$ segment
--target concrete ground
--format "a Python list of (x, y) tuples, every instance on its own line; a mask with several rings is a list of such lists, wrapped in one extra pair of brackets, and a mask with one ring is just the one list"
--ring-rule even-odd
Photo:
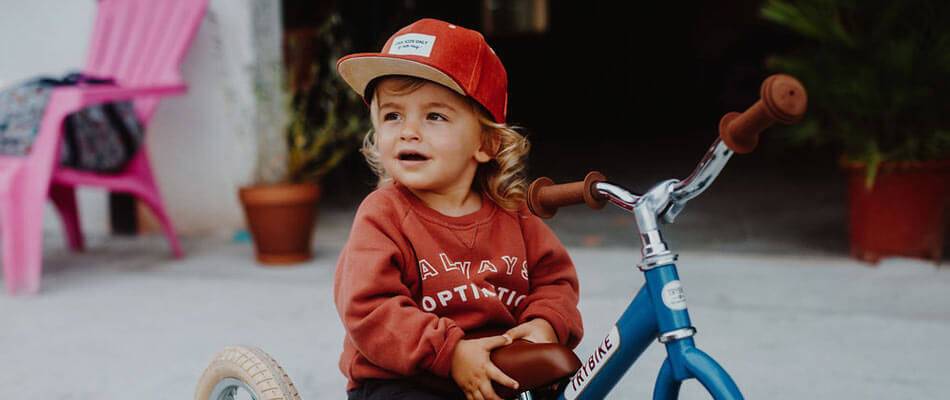
[[(680, 271), (700, 347), (728, 369), (748, 399), (943, 399), (950, 390), (943, 363), (950, 359), (950, 347), (943, 344), (950, 335), (950, 269), (919, 260), (887, 259), (875, 267), (848, 259), (846, 200), (843, 177), (832, 165), (801, 161), (800, 156), (766, 153), (735, 158), (710, 190), (690, 204), (674, 225), (663, 230), (670, 245), (680, 253)], [(92, 234), (85, 254), (70, 254), (57, 227), (45, 234), (43, 290), (37, 297), (0, 297), (0, 398), (37, 399), (189, 399), (199, 376), (215, 352), (230, 344), (248, 344), (266, 349), (284, 365), (305, 399), (344, 399), (344, 378), (336, 367), (343, 335), (332, 301), (332, 278), (337, 256), (346, 239), (355, 205), (365, 188), (352, 184), (353, 193), (323, 205), (316, 240), (316, 259), (288, 269), (257, 266), (250, 243), (232, 240), (232, 234), (183, 238), (187, 258), (173, 261), (162, 237), (116, 238)], [(582, 208), (567, 208), (549, 222), (574, 257), (581, 280), (581, 306), (587, 334), (578, 351), (582, 356), (597, 345), (644, 281), (634, 266), (639, 258), (632, 218), (614, 209), (595, 212)], [(635, 168), (627, 165), (631, 158), (600, 153), (573, 155), (585, 161), (540, 166), (532, 175), (549, 175), (560, 181), (582, 178), (586, 169), (600, 169), (615, 182), (640, 191), (662, 178), (687, 175), (705, 147), (685, 149), (658, 145), (637, 154)], [(617, 387), (611, 399), (649, 399), (664, 350), (652, 345)], [(708, 398), (694, 380), (683, 386), (683, 399)], [(336, 183), (361, 182), (350, 175)]]
[[(0, 298), (0, 398), (37, 399), (186, 399), (193, 396), (196, 381), (213, 354), (229, 344), (250, 344), (267, 350), (283, 364), (305, 399), (343, 399), (345, 381), (336, 367), (343, 333), (331, 299), (333, 269), (353, 211), (324, 211), (316, 240), (316, 257), (312, 262), (289, 268), (267, 268), (255, 265), (250, 244), (225, 237), (185, 238), (187, 258), (173, 261), (161, 237), (120, 238), (90, 237), (87, 253), (69, 254), (57, 231), (47, 234), (42, 294), (32, 297)], [(950, 347), (943, 344), (950, 335), (950, 271), (928, 262), (890, 258), (874, 268), (851, 260), (834, 245), (783, 244), (791, 233), (762, 234), (740, 221), (740, 228), (718, 229), (715, 215), (697, 212), (692, 219), (682, 219), (668, 236), (680, 250), (680, 269), (700, 347), (728, 369), (748, 399), (893, 399), (942, 398), (950, 389), (943, 363), (950, 359)], [(634, 267), (639, 253), (619, 239), (633, 227), (615, 210), (593, 214), (566, 209), (551, 225), (567, 244), (580, 273), (586, 336), (578, 352), (584, 355), (598, 343), (644, 280)], [(648, 398), (664, 353), (661, 346), (651, 346), (618, 386), (611, 399)], [(708, 398), (694, 380), (683, 386), (683, 399)], [(799, 218), (781, 217), (775, 224), (808, 225)]]

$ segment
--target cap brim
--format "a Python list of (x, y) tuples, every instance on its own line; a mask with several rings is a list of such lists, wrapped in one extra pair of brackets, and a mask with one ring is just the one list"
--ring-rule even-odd
[(448, 75), (436, 68), (415, 60), (378, 53), (362, 53), (349, 55), (341, 59), (337, 65), (337, 70), (346, 83), (357, 92), (360, 96), (364, 96), (367, 85), (375, 78), (388, 75), (401, 75), (417, 77), (438, 83), (449, 88), (463, 96), (468, 96), (460, 85)]

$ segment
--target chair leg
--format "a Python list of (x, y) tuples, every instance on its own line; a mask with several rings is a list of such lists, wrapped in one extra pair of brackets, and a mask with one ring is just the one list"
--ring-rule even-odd
[(184, 255), (170, 219), (165, 211), (161, 197), (160, 192), (158, 188), (148, 160), (148, 150), (144, 147), (139, 150), (134, 158), (130, 162), (126, 173), (131, 176), (135, 183), (124, 188), (124, 190), (132, 194), (142, 201), (153, 213), (162, 225), (162, 228), (171, 248), (175, 258), (182, 258)]
[(0, 200), (0, 230), (2, 230), (2, 255), (4, 278), (6, 289), (9, 294), (36, 294), (39, 289), (42, 270), (42, 222), (45, 199), (41, 196), (29, 196), (22, 193), (15, 193), (8, 197)]
[(79, 252), (84, 251), (84, 239), (81, 228), (76, 198), (75, 188), (71, 186), (59, 185), (54, 184), (50, 190), (50, 196), (60, 215), (67, 237), (70, 248), (74, 251)]
[(166, 236), (175, 258), (183, 258), (184, 254), (170, 219), (165, 211), (163, 206), (158, 196), (157, 189), (154, 189), (147, 193), (136, 193), (134, 194), (146, 204), (160, 222), (165, 236)]

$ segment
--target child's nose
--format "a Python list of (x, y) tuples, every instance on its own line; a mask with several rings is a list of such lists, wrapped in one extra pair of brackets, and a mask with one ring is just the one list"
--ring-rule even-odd
[(402, 129), (400, 133), (400, 139), (405, 141), (414, 140), (421, 140), (417, 124), (409, 121), (406, 121), (403, 125)]

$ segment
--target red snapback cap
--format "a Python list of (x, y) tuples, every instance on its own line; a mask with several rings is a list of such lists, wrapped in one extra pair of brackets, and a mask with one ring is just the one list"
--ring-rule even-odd
[(439, 83), (464, 96), (468, 96), (484, 107), (496, 122), (504, 123), (507, 109), (507, 74), (501, 61), (479, 32), (434, 19), (419, 20), (403, 28), (390, 37), (379, 53), (358, 53), (345, 56), (338, 61), (337, 70), (344, 80), (360, 95), (364, 97), (367, 86), (373, 79), (388, 75), (404, 75), (416, 77)]

